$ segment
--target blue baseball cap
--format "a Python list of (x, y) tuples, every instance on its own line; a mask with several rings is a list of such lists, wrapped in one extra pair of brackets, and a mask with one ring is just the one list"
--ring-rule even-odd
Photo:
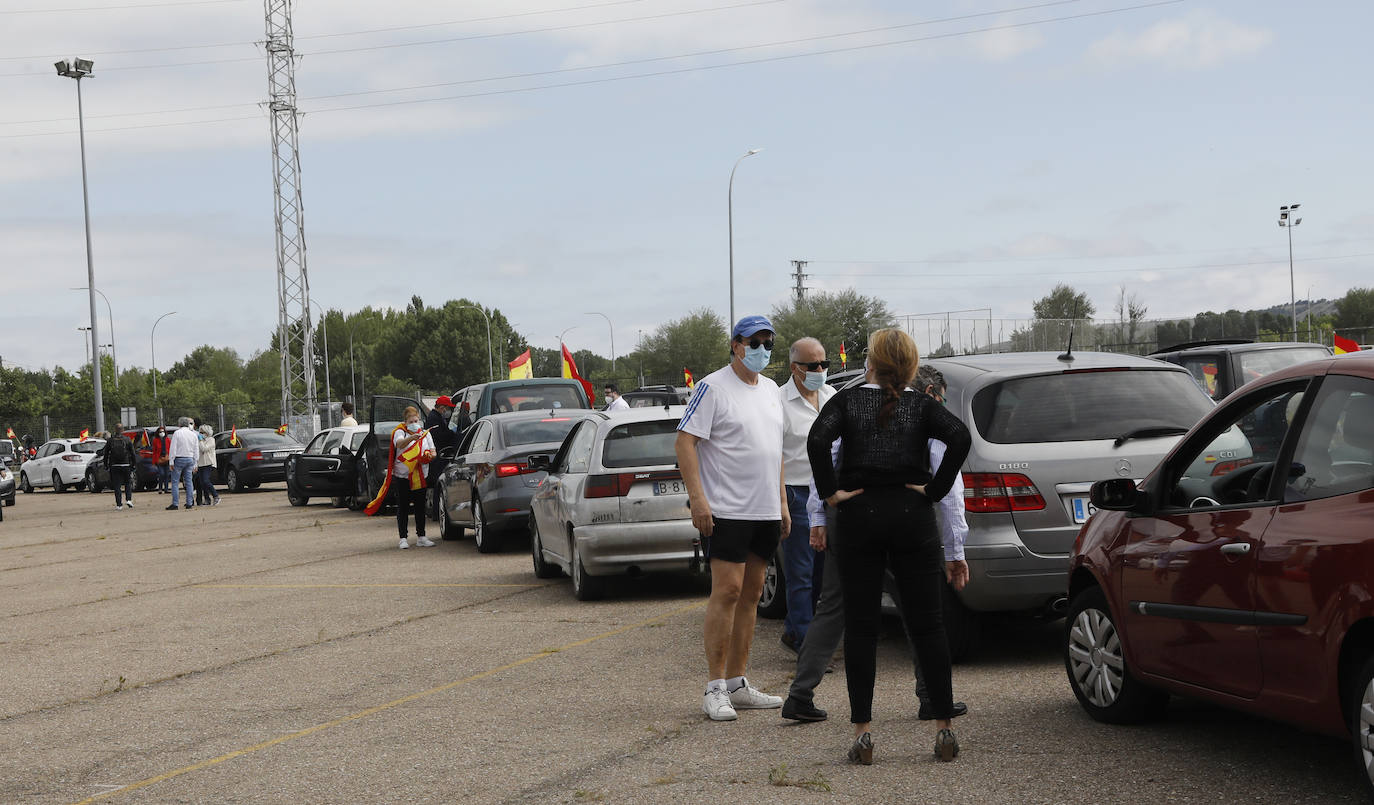
[(733, 330), (733, 337), (749, 337), (761, 331), (775, 332), (772, 324), (766, 317), (755, 315), (741, 318), (736, 324)]

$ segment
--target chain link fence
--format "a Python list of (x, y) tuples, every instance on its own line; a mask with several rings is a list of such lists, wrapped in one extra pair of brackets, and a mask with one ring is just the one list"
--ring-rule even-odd
[[(164, 424), (176, 428), (179, 419), (184, 416), (210, 426), (217, 432), (233, 428), (276, 428), (282, 424), (280, 399), (268, 401), (217, 404), (206, 406), (152, 409), (112, 409), (105, 412), (106, 429), (113, 430), (120, 424), (126, 430)], [(92, 437), (96, 436), (93, 413), (61, 416), (43, 414), (0, 421), (0, 438), (12, 431), (16, 441), (24, 442), (27, 436), (35, 446), (51, 439), (64, 438), (79, 438), (84, 429)], [(289, 435), (304, 443), (318, 430), (337, 425), (342, 418), (341, 401), (318, 402), (316, 415), (311, 422), (304, 417), (287, 423)]]

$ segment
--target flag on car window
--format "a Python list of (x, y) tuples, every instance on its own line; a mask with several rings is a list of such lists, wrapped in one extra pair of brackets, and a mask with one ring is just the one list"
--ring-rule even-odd
[(89, 439), (89, 428), (83, 428), (79, 434), (79, 441), (83, 442)]
[(1356, 342), (1333, 334), (1334, 340), (1334, 352), (1337, 354), (1343, 354), (1360, 351), (1360, 345)]
[(845, 344), (843, 341), (840, 346), (839, 355), (840, 360), (842, 365), (842, 369), (846, 368), (847, 360), (847, 356)]
[(562, 359), (562, 377), (566, 378), (575, 379), (580, 383), (586, 392), (589, 400), (593, 405), (595, 404), (594, 389), (591, 383), (583, 378), (579, 372), (572, 355), (565, 344), (561, 345)]
[(524, 379), (533, 377), (530, 351), (528, 349), (512, 361), (508, 362), (509, 372), (509, 379)]
[(694, 378), (692, 373), (689, 368), (684, 367), (683, 371), (685, 383), (689, 389), (694, 389)]
[(231, 431), (229, 439), (229, 444), (232, 446), (239, 446), (239, 441), (236, 434), (236, 425), (231, 426)]
[(285, 422), (277, 427), (276, 432), (280, 435), (285, 435), (288, 429), (288, 426)]
[(16, 438), (16, 434), (11, 426), (7, 426), (6, 434), (7, 438), (12, 439)]

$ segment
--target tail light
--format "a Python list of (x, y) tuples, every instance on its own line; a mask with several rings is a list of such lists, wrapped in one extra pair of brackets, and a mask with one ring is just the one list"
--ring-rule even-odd
[(634, 484), (639, 481), (679, 480), (682, 476), (679, 470), (666, 470), (662, 471), (645, 471), (589, 476), (584, 492), (584, 498), (621, 497), (627, 495)]
[(1222, 476), (1230, 473), (1243, 466), (1253, 463), (1253, 458), (1236, 459), (1236, 460), (1218, 462), (1212, 467), (1211, 476)]
[(531, 473), (535, 471), (525, 462), (506, 462), (495, 464), (495, 475), (498, 477), (508, 477)]
[(82, 457), (78, 455), (69, 454), (62, 456), (62, 460), (75, 463), (79, 463), (83, 461)]
[(1045, 508), (1045, 502), (1038, 490), (1027, 476), (1017, 473), (963, 473), (965, 510), (969, 512), (1000, 512), (1041, 510)]
[(245, 458), (250, 461), (260, 461), (264, 459), (262, 451), (257, 449), (247, 451)]

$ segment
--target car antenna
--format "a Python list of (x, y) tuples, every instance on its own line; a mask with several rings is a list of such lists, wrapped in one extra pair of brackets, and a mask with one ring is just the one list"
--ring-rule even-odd
[(1057, 356), (1057, 360), (1065, 362), (1072, 362), (1074, 359), (1072, 353), (1072, 346), (1074, 330), (1074, 324), (1078, 318), (1079, 308), (1078, 300), (1075, 300), (1074, 314), (1071, 320), (1067, 347), (1064, 353)]

